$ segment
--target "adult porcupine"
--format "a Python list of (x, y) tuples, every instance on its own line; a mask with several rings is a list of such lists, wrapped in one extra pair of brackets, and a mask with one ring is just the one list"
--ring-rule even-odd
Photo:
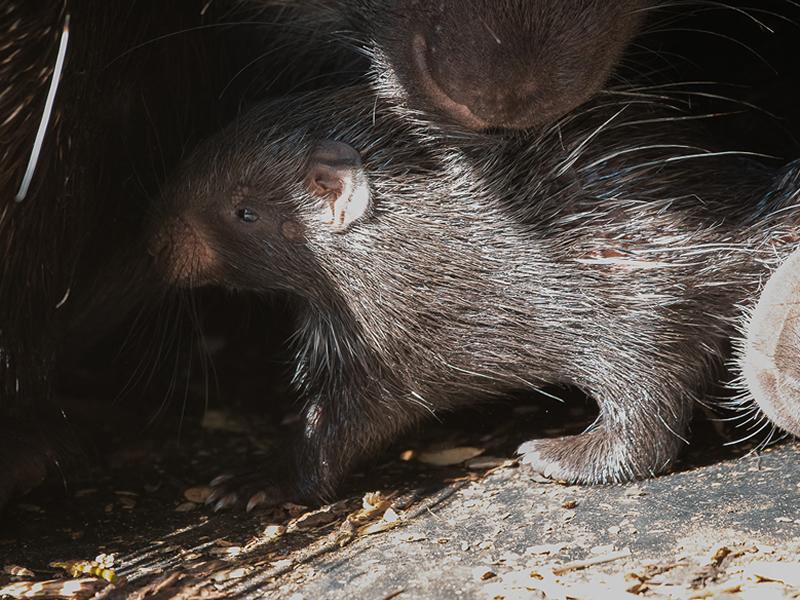
[[(148, 291), (147, 256), (140, 244), (140, 225), (151, 197), (184, 150), (231, 118), (250, 99), (270, 92), (268, 83), (276, 81), (279, 90), (300, 86), (308, 76), (294, 50), (281, 48), (285, 40), (271, 41), (252, 23), (239, 23), (236, 0), (219, 2), (138, 0), (125, 4), (79, 0), (12, 1), (0, 8), (0, 149), (0, 342), (0, 408), (3, 420), (0, 436), (0, 505), (14, 492), (28, 488), (41, 479), (59, 452), (62, 413), (52, 400), (53, 369), (64, 344), (96, 337), (99, 330), (120, 322)], [(334, 71), (338, 62), (316, 62), (315, 68)], [(57, 427), (40, 427), (40, 423), (55, 419)]]

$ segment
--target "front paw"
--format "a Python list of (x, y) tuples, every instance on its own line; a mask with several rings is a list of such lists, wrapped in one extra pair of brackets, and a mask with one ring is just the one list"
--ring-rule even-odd
[(548, 478), (572, 484), (595, 484), (618, 483), (655, 476), (668, 468), (677, 454), (677, 446), (669, 440), (662, 444), (637, 444), (633, 434), (615, 435), (600, 428), (583, 434), (549, 439), (532, 440), (522, 444), (517, 451), (520, 456), (520, 462)]
[(239, 474), (223, 474), (213, 479), (209, 485), (210, 491), (205, 501), (206, 505), (212, 507), (215, 512), (232, 509), (243, 509), (248, 513), (257, 508), (268, 508), (275, 507), (292, 500), (293, 496), (286, 485), (271, 483), (275, 480), (258, 471)]

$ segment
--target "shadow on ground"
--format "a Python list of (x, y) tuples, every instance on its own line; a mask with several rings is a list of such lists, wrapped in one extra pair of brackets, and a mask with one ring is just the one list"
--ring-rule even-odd
[[(126, 442), (104, 460), (107, 466), (84, 483), (72, 483), (65, 492), (40, 492), (8, 508), (0, 527), (0, 562), (5, 568), (0, 591), (10, 597), (80, 597), (184, 598), (341, 598), (544, 597), (597, 598), (602, 590), (614, 597), (699, 598), (771, 593), (791, 597), (800, 576), (794, 553), (800, 546), (800, 520), (796, 514), (800, 453), (796, 443), (782, 443), (759, 454), (744, 455), (747, 449), (726, 450), (713, 422), (698, 423), (684, 462), (675, 473), (635, 484), (592, 488), (559, 485), (538, 477), (508, 461), (516, 444), (533, 435), (553, 435), (582, 429), (593, 416), (575, 408), (518, 405), (465, 414), (452, 421), (430, 425), (387, 452), (383, 457), (351, 478), (340, 502), (315, 510), (290, 504), (275, 510), (213, 514), (202, 505), (205, 483), (222, 469), (268, 461), (271, 452), (259, 440), (276, 439), (273, 425), (212, 410), (193, 427), (187, 424), (180, 438), (152, 436)], [(79, 578), (70, 580), (56, 561), (68, 561)], [(98, 554), (113, 555), (93, 564)], [(457, 462), (438, 467), (431, 462)]]

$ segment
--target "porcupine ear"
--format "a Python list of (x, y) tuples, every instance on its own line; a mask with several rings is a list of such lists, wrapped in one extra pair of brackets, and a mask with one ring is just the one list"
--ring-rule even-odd
[(342, 233), (355, 222), (369, 214), (371, 207), (371, 200), (368, 182), (359, 153), (347, 143), (327, 140), (317, 144), (310, 157), (305, 182), (306, 190), (319, 200), (318, 211), (320, 221), (331, 228), (333, 232)]

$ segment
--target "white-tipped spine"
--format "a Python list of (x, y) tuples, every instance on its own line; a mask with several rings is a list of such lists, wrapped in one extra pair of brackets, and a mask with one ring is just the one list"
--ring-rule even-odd
[(26, 198), (38, 161), (46, 131), (52, 115), (53, 105), (60, 81), (68, 45), (70, 16), (68, 12), (65, 18), (57, 56), (44, 108), (31, 153), (20, 187), (15, 197), (15, 202), (21, 202)]

